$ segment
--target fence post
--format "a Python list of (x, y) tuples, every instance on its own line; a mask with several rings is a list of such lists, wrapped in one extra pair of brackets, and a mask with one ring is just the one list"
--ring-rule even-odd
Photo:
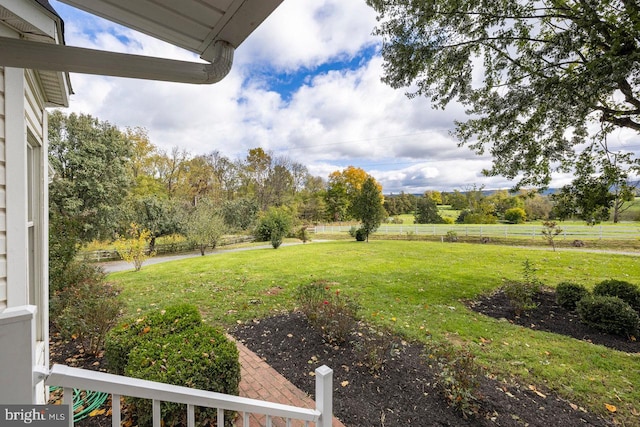
[(315, 370), (316, 378), (315, 392), (316, 400), (316, 409), (322, 413), (316, 427), (331, 427), (333, 419), (333, 404), (332, 400), (333, 380), (333, 370), (325, 365), (323, 365)]

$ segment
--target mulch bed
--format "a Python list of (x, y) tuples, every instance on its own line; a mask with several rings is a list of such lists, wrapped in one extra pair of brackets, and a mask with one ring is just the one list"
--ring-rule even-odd
[(538, 307), (520, 316), (516, 316), (505, 294), (501, 291), (482, 297), (477, 300), (468, 303), (469, 307), (475, 311), (499, 319), (505, 319), (509, 322), (533, 329), (557, 333), (625, 352), (634, 353), (640, 352), (640, 341), (630, 341), (625, 338), (600, 332), (580, 322), (577, 314), (558, 305), (555, 301), (555, 294), (553, 290), (546, 289), (533, 298)]
[[(313, 396), (316, 384), (312, 374), (316, 367), (326, 365), (334, 369), (334, 413), (347, 427), (454, 426), (534, 426), (546, 427), (550, 425), (573, 426), (611, 426), (610, 422), (587, 412), (573, 403), (566, 401), (539, 387), (502, 382), (486, 377), (481, 380), (481, 406), (478, 415), (467, 418), (448, 406), (441, 393), (435, 386), (434, 372), (426, 362), (422, 345), (408, 342), (377, 332), (362, 324), (341, 347), (324, 343), (321, 335), (308, 324), (305, 317), (299, 313), (287, 313), (238, 326), (231, 333), (299, 388)], [(539, 307), (526, 316), (516, 317), (506, 298), (500, 291), (467, 304), (475, 311), (530, 328), (560, 333), (627, 352), (640, 352), (640, 343), (597, 332), (580, 323), (574, 313), (569, 312), (556, 304), (554, 292), (545, 292), (538, 297)], [(58, 334), (51, 333), (51, 362), (97, 370), (105, 370), (105, 360), (100, 356), (86, 356), (77, 342), (62, 340)], [(106, 413), (80, 421), (77, 425), (81, 427), (105, 427), (110, 425), (110, 418)], [(375, 357), (370, 356), (373, 349), (382, 347), (386, 350)], [(372, 362), (385, 362), (377, 366)]]
[(367, 357), (363, 352), (367, 331), (364, 326), (343, 346), (335, 346), (325, 343), (320, 334), (311, 328), (302, 314), (292, 313), (260, 320), (236, 328), (232, 334), (300, 389), (313, 396), (315, 384), (311, 373), (315, 368), (324, 364), (334, 369), (334, 413), (347, 427), (449, 426), (532, 426), (546, 427), (550, 425), (573, 426), (608, 426), (612, 424), (539, 388), (506, 383), (488, 378), (482, 378), (480, 390), (482, 399), (480, 414), (466, 419), (458, 412), (448, 406), (434, 383), (434, 371), (425, 363), (424, 348), (420, 345), (396, 340), (382, 368), (373, 372), (366, 362)]

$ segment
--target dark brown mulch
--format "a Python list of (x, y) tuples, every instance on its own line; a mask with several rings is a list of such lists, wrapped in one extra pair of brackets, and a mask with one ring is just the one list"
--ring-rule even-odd
[[(106, 372), (106, 361), (101, 353), (94, 355), (87, 354), (78, 340), (64, 340), (58, 331), (52, 325), (50, 340), (50, 360), (51, 364), (61, 364), (73, 367), (97, 371)], [(103, 410), (105, 411), (98, 415), (88, 417), (75, 423), (75, 426), (82, 427), (108, 427), (112, 426), (110, 413), (111, 403), (110, 396), (98, 411)], [(59, 391), (53, 391), (50, 396), (50, 403), (54, 403), (60, 399), (60, 395)]]
[(348, 342), (339, 347), (326, 344), (318, 333), (310, 327), (303, 315), (294, 313), (263, 319), (237, 328), (231, 333), (299, 388), (313, 396), (315, 384), (310, 372), (324, 364), (334, 369), (334, 413), (348, 427), (397, 426), (532, 426), (546, 427), (550, 425), (573, 426), (608, 426), (608, 422), (570, 403), (534, 387), (508, 384), (485, 378), (481, 381), (481, 410), (477, 416), (466, 419), (447, 405), (440, 392), (434, 387), (434, 373), (425, 362), (422, 345), (407, 343), (396, 339), (381, 370), (372, 372), (366, 363), (366, 327), (354, 334)]
[(596, 344), (603, 345), (610, 348), (625, 352), (634, 353), (640, 352), (640, 341), (633, 341), (622, 337), (600, 332), (582, 323), (575, 312), (570, 311), (557, 304), (555, 300), (555, 292), (548, 289), (534, 297), (534, 301), (539, 307), (520, 316), (516, 316), (514, 310), (502, 290), (467, 303), (470, 308), (485, 315), (499, 319), (505, 319), (512, 323), (529, 328), (561, 334)]

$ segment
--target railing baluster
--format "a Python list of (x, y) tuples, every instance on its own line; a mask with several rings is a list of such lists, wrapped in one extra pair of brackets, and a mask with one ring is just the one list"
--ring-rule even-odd
[(195, 406), (188, 403), (187, 408), (187, 427), (195, 427)]
[(237, 411), (243, 417), (243, 423), (238, 421), (237, 426), (250, 427), (252, 416), (258, 416), (260, 420), (265, 420), (265, 426), (284, 425), (291, 427), (299, 425), (321, 427), (330, 427), (332, 416), (332, 371), (325, 366), (316, 369), (316, 410), (267, 402), (235, 396), (231, 396), (199, 390), (193, 390), (183, 387), (151, 382), (133, 378), (121, 378), (115, 375), (64, 366), (55, 365), (45, 381), (47, 386), (62, 386), (62, 403), (68, 405), (68, 426), (73, 427), (73, 408), (74, 388), (82, 390), (101, 390), (111, 395), (111, 403), (112, 427), (120, 427), (122, 420), (122, 412), (121, 407), (123, 396), (128, 396), (151, 400), (153, 427), (162, 427), (162, 401), (180, 403), (187, 407), (187, 427), (195, 427), (195, 406), (217, 408), (217, 424), (221, 426), (225, 423), (225, 410)]
[(157, 400), (154, 399), (152, 405), (153, 423), (153, 427), (161, 427), (161, 408), (160, 406), (161, 402)]
[(64, 387), (63, 390), (62, 400), (62, 404), (69, 404), (69, 411), (67, 415), (69, 422), (69, 426), (72, 427), (74, 426), (74, 419), (73, 396), (74, 391), (73, 388)]
[(117, 394), (113, 394), (112, 397), (112, 427), (121, 427), (121, 396)]

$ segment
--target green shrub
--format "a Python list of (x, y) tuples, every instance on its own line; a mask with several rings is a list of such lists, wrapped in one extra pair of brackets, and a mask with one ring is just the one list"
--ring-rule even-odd
[[(139, 343), (131, 352), (125, 371), (126, 376), (176, 385), (234, 395), (239, 394), (240, 372), (239, 354), (235, 343), (226, 338), (223, 332), (207, 325), (202, 325), (163, 336), (159, 335)], [(165, 425), (186, 425), (186, 408), (183, 404), (163, 402), (161, 408), (162, 419)], [(152, 426), (152, 414), (151, 401), (146, 399), (130, 399), (136, 409), (139, 426)], [(200, 425), (211, 425), (210, 421), (215, 419), (216, 409), (202, 408), (196, 407), (196, 419)], [(234, 417), (232, 413), (225, 413), (225, 426), (231, 426)]]
[(523, 312), (534, 309), (538, 306), (533, 300), (536, 295), (541, 292), (542, 284), (537, 278), (535, 268), (527, 258), (523, 263), (523, 280), (509, 282), (502, 287), (503, 291), (509, 300), (515, 312), (519, 317)]
[(352, 226), (349, 231), (350, 236), (355, 238), (357, 242), (358, 241), (365, 241), (366, 239), (366, 231), (362, 228), (357, 228), (354, 226)]
[(581, 300), (585, 296), (589, 295), (589, 291), (582, 285), (569, 282), (562, 282), (557, 285), (556, 290), (556, 302), (561, 306), (569, 310), (575, 310), (577, 302)]
[(476, 362), (474, 354), (465, 348), (458, 349), (449, 343), (431, 344), (427, 349), (427, 361), (430, 367), (436, 369), (436, 384), (443, 393), (449, 405), (462, 413), (465, 418), (478, 412), (479, 407), (478, 402), (480, 398), (479, 389), (482, 370)]
[(600, 295), (615, 296), (626, 302), (635, 310), (640, 313), (640, 287), (634, 284), (625, 281), (615, 280), (612, 279), (603, 281), (595, 285), (593, 291), (594, 295)]
[(458, 236), (457, 232), (450, 230), (451, 231), (447, 231), (446, 235), (444, 236), (444, 240), (451, 243), (459, 241), (458, 240)]
[(56, 319), (56, 324), (65, 338), (76, 338), (87, 354), (97, 355), (103, 348), (107, 334), (116, 324), (124, 304), (118, 299), (119, 289), (112, 284), (104, 282), (104, 275), (98, 274), (66, 288), (58, 294), (58, 302), (64, 301), (64, 305), (59, 315)]
[(614, 296), (600, 295), (586, 296), (577, 303), (576, 308), (581, 321), (590, 326), (601, 331), (612, 334), (629, 337), (637, 335), (640, 327), (640, 319), (637, 312), (627, 303), (618, 297)]
[(270, 207), (267, 211), (263, 212), (260, 217), (254, 231), (254, 235), (258, 241), (270, 241), (273, 248), (276, 249), (283, 243), (283, 239), (290, 233), (293, 225), (293, 217), (291, 213), (288, 209), (283, 207), (281, 208)]
[(109, 333), (105, 345), (105, 356), (110, 372), (123, 376), (131, 350), (142, 342), (157, 336), (163, 337), (172, 333), (176, 333), (199, 326), (202, 322), (201, 316), (196, 306), (185, 304), (168, 307), (164, 310), (153, 311), (142, 316), (130, 319), (113, 328)]
[(345, 342), (349, 335), (355, 328), (358, 306), (356, 302), (347, 296), (343, 295), (338, 289), (334, 290), (330, 289), (332, 284), (326, 281), (319, 281), (300, 286), (296, 292), (296, 301), (298, 302), (300, 310), (305, 314), (310, 324), (322, 334), (325, 341), (335, 344), (341, 344)]
[(504, 214), (505, 220), (513, 224), (520, 224), (526, 222), (526, 214), (525, 210), (521, 208), (516, 207), (512, 208), (506, 210)]
[(359, 352), (362, 358), (364, 365), (368, 367), (372, 373), (376, 373), (382, 370), (389, 359), (394, 358), (399, 352), (398, 345), (395, 340), (394, 336), (390, 331), (378, 330), (370, 327), (361, 334), (361, 341), (355, 341), (356, 348)]

